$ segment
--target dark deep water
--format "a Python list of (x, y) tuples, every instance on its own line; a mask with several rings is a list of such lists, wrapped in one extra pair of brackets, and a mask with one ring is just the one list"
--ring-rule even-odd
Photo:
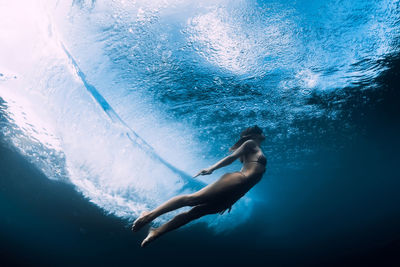
[[(65, 16), (62, 3), (54, 9), (62, 15), (58, 21), (38, 21), (47, 30), (32, 33), (33, 46), (23, 44), (15, 54), (1, 51), (6, 60), (0, 63), (0, 265), (73, 266), (164, 265), (201, 266), (400, 266), (400, 177), (398, 167), (400, 160), (400, 69), (398, 19), (399, 7), (397, 1), (358, 1), (346, 5), (340, 1), (324, 4), (316, 1), (289, 3), (282, 1), (247, 1), (218, 8), (184, 6), (183, 12), (157, 10), (154, 14), (138, 11), (136, 20), (117, 8), (110, 13), (104, 1), (73, 1)], [(263, 179), (249, 194), (250, 202), (240, 203), (220, 221), (211, 217), (167, 234), (144, 249), (139, 246), (148, 228), (134, 234), (130, 231), (130, 224), (140, 211), (154, 206), (171, 196), (199, 186), (185, 176), (224, 156), (241, 129), (254, 123), (264, 128), (267, 138), (262, 147), (268, 159), (267, 171)], [(295, 31), (295, 39), (286, 44), (287, 32), (279, 36), (281, 26)], [(374, 9), (376, 3), (383, 3), (392, 13), (386, 17)], [(33, 59), (27, 55), (38, 47), (44, 52)], [(223, 174), (223, 169), (210, 178), (201, 182), (209, 182)], [(37, 119), (33, 110), (50, 114)], [(23, 61), (15, 60), (7, 55), (20, 55)], [(187, 17), (193, 18), (187, 26), (181, 28)], [(225, 171), (235, 170), (240, 166), (236, 163)], [(40, 14), (39, 9), (21, 15)], [(29, 26), (22, 24), (16, 28), (31, 30)], [(171, 166), (158, 159), (163, 157)]]

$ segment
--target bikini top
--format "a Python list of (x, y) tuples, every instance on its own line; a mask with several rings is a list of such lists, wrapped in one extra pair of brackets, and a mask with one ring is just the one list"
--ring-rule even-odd
[(256, 159), (258, 160), (250, 161), (246, 161), (249, 162), (256, 162), (261, 164), (265, 166), (266, 166), (267, 162), (266, 157), (262, 154)]

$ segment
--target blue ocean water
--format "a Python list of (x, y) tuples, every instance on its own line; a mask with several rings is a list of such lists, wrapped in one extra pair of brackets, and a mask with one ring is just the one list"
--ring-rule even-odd
[[(139, 241), (138, 237), (128, 237), (127, 225), (141, 213), (178, 194), (192, 192), (217, 179), (224, 173), (240, 169), (239, 162), (195, 180), (190, 177), (225, 156), (243, 128), (256, 124), (263, 128), (267, 137), (262, 147), (268, 159), (268, 169), (262, 181), (234, 206), (230, 214), (207, 216), (155, 244), (154, 250), (166, 257), (173, 248), (182, 249), (189, 260), (191, 253), (182, 242), (195, 242), (197, 250), (206, 251), (222, 262), (222, 257), (236, 253), (231, 262), (262, 265), (263, 260), (274, 265), (338, 264), (351, 257), (363, 258), (364, 253), (388, 247), (398, 249), (399, 232), (395, 226), (399, 223), (397, 164), (399, 157), (397, 91), (399, 42), (399, 1), (392, 1), (50, 1), (45, 0), (32, 3), (18, 1), (0, 3), (0, 106), (3, 167), (1, 204), (5, 215), (3, 235), (10, 255), (31, 254), (27, 261), (70, 264), (58, 249), (54, 249), (52, 258), (41, 257), (52, 243), (59, 249), (65, 238), (69, 253), (84, 251), (89, 255), (74, 256), (74, 260), (95, 264), (94, 253), (109, 249), (113, 259), (120, 258), (119, 263), (146, 259), (147, 252), (125, 249)], [(32, 231), (20, 222), (33, 219), (41, 237), (47, 230), (61, 238), (47, 237), (36, 249), (30, 240), (13, 233)], [(171, 213), (157, 219), (156, 226), (177, 213)], [(56, 226), (70, 216), (76, 219), (66, 221), (60, 231)], [(47, 202), (63, 203), (61, 211)], [(26, 191), (26, 182), (38, 193)], [(114, 244), (114, 249), (107, 248), (106, 241)], [(73, 249), (78, 240), (86, 243)], [(102, 226), (106, 229), (107, 237), (102, 237)], [(40, 213), (41, 207), (48, 209), (49, 213)], [(65, 199), (75, 199), (69, 206)], [(24, 243), (22, 251), (15, 248)], [(218, 247), (220, 254), (210, 250)]]

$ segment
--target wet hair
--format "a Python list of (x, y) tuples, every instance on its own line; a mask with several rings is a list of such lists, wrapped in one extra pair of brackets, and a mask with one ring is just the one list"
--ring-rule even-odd
[(254, 125), (254, 126), (246, 128), (246, 129), (242, 131), (240, 135), (240, 139), (229, 149), (229, 151), (233, 151), (235, 150), (243, 144), (244, 142), (253, 138), (255, 138), (263, 133), (261, 129), (256, 125)]

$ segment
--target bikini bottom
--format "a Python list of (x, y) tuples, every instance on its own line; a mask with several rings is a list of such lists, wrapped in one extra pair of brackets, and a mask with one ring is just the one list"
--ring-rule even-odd
[[(199, 205), (203, 208), (210, 214), (215, 213), (224, 214), (227, 210), (229, 214), (233, 204), (237, 202), (241, 198), (262, 178), (263, 173), (258, 173), (247, 176), (240, 172), (235, 172), (241, 174), (245, 178), (246, 182), (240, 186), (240, 188), (231, 191), (221, 195), (219, 198), (206, 203)], [(225, 174), (228, 175), (230, 174)]]

